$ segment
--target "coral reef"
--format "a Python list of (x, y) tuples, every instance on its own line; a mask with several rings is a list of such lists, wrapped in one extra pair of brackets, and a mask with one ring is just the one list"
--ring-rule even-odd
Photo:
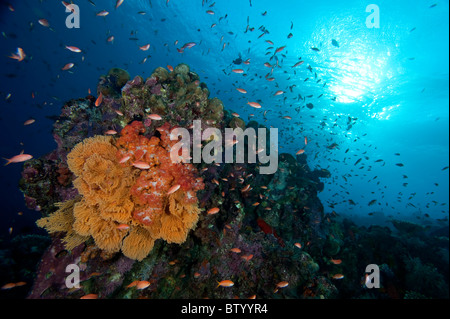
[[(278, 171), (272, 175), (259, 175), (259, 163), (177, 163), (171, 160), (170, 151), (176, 142), (170, 140), (170, 129), (181, 127), (190, 130), (193, 120), (202, 119), (202, 129), (215, 126), (224, 134), (225, 127), (260, 128), (265, 127), (254, 121), (246, 122), (226, 109), (218, 98), (209, 98), (209, 89), (186, 64), (180, 64), (171, 72), (164, 68), (157, 68), (147, 80), (139, 76), (132, 78), (123, 70), (113, 69), (99, 80), (96, 94), (103, 96), (102, 103), (95, 107), (95, 96), (69, 101), (62, 106), (61, 114), (55, 121), (53, 135), (58, 147), (45, 157), (31, 160), (24, 164), (21, 183), (27, 205), (41, 211), (43, 218), (37, 222), (51, 233), (52, 243), (42, 257), (29, 298), (79, 298), (87, 294), (96, 294), (100, 298), (281, 298), (431, 298), (448, 297), (448, 232), (434, 234), (425, 227), (393, 221), (394, 229), (377, 226), (365, 227), (357, 225), (336, 213), (326, 213), (318, 197), (324, 186), (322, 180), (332, 175), (325, 169), (310, 170), (306, 155), (279, 154)], [(364, 284), (365, 266), (376, 263), (380, 266), (381, 280), (379, 289), (368, 289)], [(80, 268), (80, 289), (65, 287), (65, 267), (73, 263)], [(234, 287), (217, 287), (217, 281), (232, 280)], [(424, 271), (431, 279), (415, 285)], [(144, 290), (137, 287), (140, 280), (149, 283)], [(117, 136), (104, 136), (108, 130), (117, 131)], [(290, 284), (282, 289), (276, 285), (285, 281)], [(219, 208), (216, 214), (206, 213), (213, 208)], [(244, 141), (244, 148), (248, 151), (248, 141)]]

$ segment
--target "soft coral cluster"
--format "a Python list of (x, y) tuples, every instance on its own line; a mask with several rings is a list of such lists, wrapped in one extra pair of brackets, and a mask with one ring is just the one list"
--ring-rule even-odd
[(182, 196), (178, 196), (184, 204), (194, 204), (198, 202), (196, 192), (204, 188), (204, 185), (201, 178), (196, 178), (196, 168), (191, 164), (173, 162), (170, 156), (171, 147), (177, 142), (170, 140), (169, 124), (167, 123), (158, 129), (162, 138), (153, 136), (149, 139), (141, 134), (145, 132), (145, 128), (142, 122), (135, 121), (122, 130), (120, 139), (115, 143), (119, 148), (117, 157), (119, 161), (124, 161), (123, 166), (131, 166), (137, 162), (144, 162), (150, 165), (150, 169), (142, 171), (137, 179), (135, 184), (131, 187), (131, 191), (135, 204), (135, 209), (132, 216), (146, 226), (150, 225), (160, 216), (164, 214), (169, 203), (167, 194), (170, 188), (176, 185), (180, 185), (178, 192), (182, 193)]

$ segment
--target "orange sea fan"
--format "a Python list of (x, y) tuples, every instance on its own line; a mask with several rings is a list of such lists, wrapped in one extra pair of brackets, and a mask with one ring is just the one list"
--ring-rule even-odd
[(65, 247), (70, 250), (74, 248), (84, 242), (90, 237), (84, 236), (74, 231), (72, 226), (74, 221), (74, 217), (72, 213), (74, 205), (81, 199), (77, 198), (72, 200), (69, 200), (63, 203), (57, 203), (56, 206), (60, 208), (55, 212), (49, 216), (40, 219), (35, 223), (40, 227), (45, 228), (50, 233), (63, 232), (67, 233), (62, 240), (65, 244)]
[(134, 259), (141, 261), (142, 259), (146, 257), (153, 248), (155, 239), (153, 239), (149, 231), (139, 226), (135, 226), (137, 227), (133, 227), (129, 234), (124, 238), (122, 245), (122, 250), (123, 254), (129, 258)]

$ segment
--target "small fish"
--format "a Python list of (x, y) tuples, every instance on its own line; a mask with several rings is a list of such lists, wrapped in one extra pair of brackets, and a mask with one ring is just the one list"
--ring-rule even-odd
[(133, 162), (132, 165), (137, 168), (142, 169), (149, 169), (150, 167), (151, 166), (147, 163), (142, 161), (135, 161), (137, 162)]
[(376, 199), (372, 200), (368, 203), (368, 206), (370, 206), (374, 205), (377, 201)]
[(282, 46), (282, 47), (277, 48), (275, 52), (276, 53), (280, 52), (286, 48), (286, 46)]
[(232, 252), (237, 253), (241, 253), (241, 250), (238, 248), (233, 248), (229, 250)]
[(33, 158), (33, 156), (28, 154), (24, 154), (23, 151), (18, 155), (16, 155), (8, 159), (9, 158), (4, 158), (7, 162), (5, 165), (5, 166), (10, 164), (11, 163), (18, 163), (23, 162), (29, 160)]
[(238, 113), (234, 112), (233, 111), (232, 116), (236, 117), (240, 117), (240, 115)]
[(216, 283), (218, 283), (218, 286), (216, 288), (220, 286), (225, 287), (232, 287), (234, 284), (235, 283), (230, 280), (224, 280)]
[(183, 50), (183, 49), (187, 48), (189, 49), (196, 45), (196, 43), (194, 42), (187, 42), (189, 43), (185, 43), (181, 49)]
[(173, 72), (174, 69), (173, 68), (171, 65), (167, 65), (167, 69), (171, 72)]
[(336, 274), (332, 276), (332, 279), (339, 280), (339, 279), (343, 279), (344, 277), (344, 275), (342, 274)]
[(111, 36), (107, 38), (107, 42), (113, 42), (114, 40), (114, 36)]
[(280, 282), (275, 286), (278, 288), (284, 288), (288, 286), (290, 284), (286, 281), (282, 281)]
[(252, 107), (257, 108), (261, 108), (261, 105), (259, 103), (255, 102), (248, 102), (246, 103)]
[(65, 70), (63, 71), (68, 70), (72, 68), (73, 68), (74, 64), (75, 63), (68, 63), (60, 70)]
[(342, 263), (342, 260), (338, 259), (335, 259), (331, 258), (330, 261), (331, 262), (336, 265), (338, 265)]
[(22, 48), (18, 47), (16, 51), (16, 53), (12, 53), (10, 57), (9, 55), (10, 58), (15, 59), (20, 62), (21, 61), (23, 61), (25, 59), (26, 55), (23, 50)]
[(35, 119), (31, 118), (27, 120), (26, 120), (23, 125), (29, 125), (35, 122)]
[(124, 0), (117, 0), (115, 7), (116, 10), (120, 5), (122, 5), (122, 4)]
[(246, 94), (248, 92), (244, 89), (240, 88), (236, 88), (237, 91), (243, 94)]
[(213, 208), (212, 208), (208, 210), (207, 214), (210, 215), (216, 214), (221, 210), (217, 207)]
[(304, 153), (306, 151), (304, 149), (300, 149), (300, 150), (296, 152), (296, 155), (300, 155)]
[(394, 165), (400, 166), (398, 167), (402, 167), (405, 165), (402, 163), (397, 163)]
[(304, 62), (305, 61), (301, 61), (297, 62), (294, 66), (291, 67), (293, 68), (303, 64)]
[(127, 230), (131, 227), (129, 225), (125, 224), (119, 224), (116, 228), (116, 229), (121, 230)]
[(242, 69), (233, 69), (232, 72), (239, 74), (245, 73), (244, 72), (244, 70)]
[(169, 195), (176, 192), (181, 186), (182, 185), (178, 184), (173, 186), (168, 190), (167, 195)]
[(130, 155), (127, 155), (123, 157), (119, 160), (120, 165), (121, 164), (122, 164), (128, 161), (131, 157)]
[(136, 284), (136, 289), (138, 290), (142, 290), (150, 286), (150, 282), (146, 281), (138, 281)]
[(283, 116), (283, 119), (291, 120), (292, 118), (289, 116)]
[(150, 48), (150, 44), (145, 44), (147, 45), (141, 46), (138, 48), (141, 49), (139, 50), (146, 51)]
[(302, 245), (300, 243), (296, 243), (293, 245), (300, 249), (302, 248)]
[(280, 90), (276, 91), (277, 92), (273, 95), (276, 96), (281, 95), (285, 93), (284, 91)]
[(98, 97), (95, 102), (95, 106), (97, 107), (101, 105), (103, 100), (103, 96), (101, 92), (100, 93)]
[(104, 17), (106, 16), (110, 13), (109, 12), (105, 10), (99, 12), (95, 15)]
[(150, 118), (152, 120), (162, 120), (162, 117), (160, 115), (156, 114), (151, 114), (146, 117)]
[(83, 296), (79, 299), (98, 299), (98, 294), (87, 294)]
[(4, 285), (0, 288), (3, 290), (11, 289), (12, 288), (16, 287), (16, 283), (8, 283)]
[(117, 131), (113, 130), (109, 130), (104, 133), (107, 135), (116, 135), (117, 133)]
[(253, 254), (248, 254), (250, 255), (245, 255), (241, 256), (241, 258), (248, 262), (250, 260), (253, 258)]
[(40, 19), (39, 18), (38, 23), (45, 27), (49, 27), (50, 26), (49, 22), (45, 19)]
[(212, 15), (216, 14), (213, 12), (215, 11), (210, 10), (207, 10), (206, 13)]
[(77, 48), (79, 47), (71, 46), (66, 46), (64, 47), (72, 52), (78, 53), (82, 52), (81, 49)]
[(334, 39), (332, 39), (332, 42), (331, 42), (333, 46), (338, 47), (339, 47), (339, 43)]
[(310, 49), (317, 52), (321, 50), (315, 47), (313, 47)]

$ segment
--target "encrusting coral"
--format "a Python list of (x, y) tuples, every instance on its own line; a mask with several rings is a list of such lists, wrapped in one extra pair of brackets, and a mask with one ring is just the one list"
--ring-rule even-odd
[[(145, 132), (145, 126), (140, 122), (135, 121), (123, 129), (119, 139), (115, 141), (112, 137), (100, 136), (89, 138), (76, 145), (68, 155), (67, 164), (76, 177), (73, 183), (81, 196), (76, 199), (61, 204), (59, 210), (48, 217), (37, 221), (38, 226), (46, 228), (50, 233), (59, 232), (66, 232), (64, 240), (67, 249), (72, 249), (92, 236), (97, 247), (108, 252), (117, 252), (121, 250), (124, 255), (132, 259), (143, 260), (152, 249), (155, 240), (160, 238), (168, 242), (181, 244), (186, 240), (189, 230), (195, 227), (200, 213), (196, 192), (204, 187), (202, 179), (196, 178), (197, 172), (192, 164), (178, 163), (171, 161), (170, 150), (175, 141), (170, 141), (168, 123), (159, 128), (161, 138), (154, 136), (149, 139), (141, 134)], [(137, 162), (149, 164), (149, 169), (142, 169), (135, 167)], [(176, 192), (168, 191), (175, 186)]]

